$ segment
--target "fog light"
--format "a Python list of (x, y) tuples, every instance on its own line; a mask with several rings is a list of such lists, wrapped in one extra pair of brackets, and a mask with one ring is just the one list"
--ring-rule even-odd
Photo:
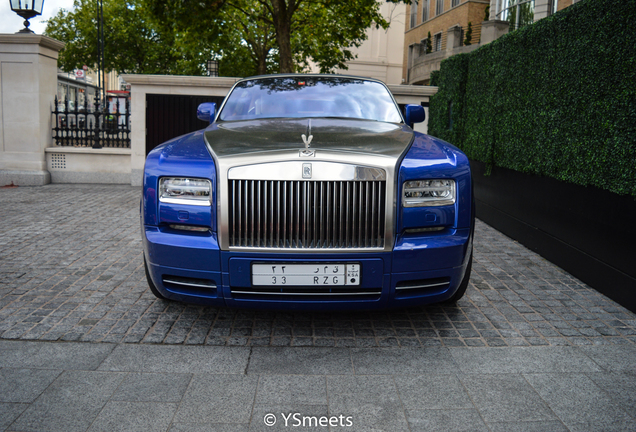
[(210, 228), (204, 227), (187, 225), (179, 224), (170, 224), (169, 227), (176, 230), (180, 230), (196, 232), (208, 232)]
[(441, 231), (445, 229), (445, 227), (441, 226), (437, 226), (439, 227), (424, 227), (420, 228), (406, 229), (405, 232), (408, 233), (417, 233), (430, 232), (434, 232)]

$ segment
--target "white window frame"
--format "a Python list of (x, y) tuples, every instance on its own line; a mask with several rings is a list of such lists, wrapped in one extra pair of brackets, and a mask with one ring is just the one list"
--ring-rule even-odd
[(434, 52), (441, 51), (442, 49), (442, 32), (439, 32), (432, 36), (433, 38), (433, 50)]
[(516, 28), (519, 28), (519, 24), (521, 8), (518, 6), (529, 3), (532, 4), (533, 14), (534, 12), (535, 0), (498, 0), (498, 4), (496, 16), (496, 19), (504, 21), (510, 21), (509, 16), (511, 10), (513, 10), (516, 14), (515, 18)]
[(422, 22), (424, 22), (428, 20), (429, 18), (429, 1), (431, 0), (421, 0), (422, 4)]
[(551, 14), (555, 14), (557, 12), (558, 8), (558, 0), (551, 0)]
[(441, 15), (444, 11), (444, 0), (437, 0), (436, 3), (436, 16), (437, 16)]
[(416, 0), (411, 3), (410, 8), (410, 27), (411, 29), (415, 27), (416, 27), (417, 23), (418, 7), (418, 1)]

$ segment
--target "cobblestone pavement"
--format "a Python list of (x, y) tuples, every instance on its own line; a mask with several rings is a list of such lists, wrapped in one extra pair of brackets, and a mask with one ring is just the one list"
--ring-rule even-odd
[(147, 288), (143, 267), (139, 220), (139, 188), (117, 185), (50, 185), (36, 188), (0, 188), (0, 339), (169, 344), (267, 346), (335, 346), (358, 347), (393, 346), (441, 346), (446, 347), (595, 345), (636, 343), (636, 315), (605, 297), (570, 275), (482, 222), (477, 224), (473, 273), (467, 294), (456, 306), (438, 306), (378, 312), (332, 313), (307, 313), (271, 312), (203, 307), (156, 300)]

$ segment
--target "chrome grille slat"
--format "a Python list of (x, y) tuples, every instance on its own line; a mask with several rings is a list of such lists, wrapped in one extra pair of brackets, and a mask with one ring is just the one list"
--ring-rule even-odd
[[(274, 235), (274, 229), (278, 230), (278, 226), (274, 220), (274, 204), (280, 202), (274, 198), (274, 184), (272, 181), (271, 185), (271, 189), (272, 203), (271, 201), (272, 209), (271, 215), (272, 217), (272, 238), (271, 242), (272, 246), (277, 245), (278, 247), (278, 231), (276, 231), (276, 235)], [(280, 196), (280, 183), (276, 181), (276, 190)], [(276, 209), (279, 211), (275, 214), (280, 214), (280, 209)], [(276, 243), (274, 243), (274, 239), (276, 239)]]
[[(369, 207), (369, 184), (365, 184), (366, 190), (365, 196), (366, 202), (366, 208), (368, 211)], [(368, 221), (370, 216), (367, 211), (366, 213), (365, 211), (365, 233), (368, 233)], [(367, 234), (364, 241), (365, 241), (364, 247), (369, 247), (368, 243), (369, 237)]]
[(359, 229), (358, 244), (359, 247), (367, 247), (365, 243), (365, 237), (367, 237), (367, 228), (365, 227), (368, 216), (368, 206), (365, 206), (365, 197), (367, 197), (369, 192), (367, 189), (368, 185), (366, 182), (360, 182), (360, 193), (359, 195), (361, 220)]
[[(323, 247), (324, 245), (324, 230), (325, 222), (323, 219), (326, 213), (322, 212), (321, 211), (320, 218), (320, 236), (319, 240), (318, 247)], [(320, 184), (320, 188), (321, 206), (324, 206), (325, 204), (324, 198), (325, 196), (324, 190), (325, 182), (321, 182)], [(327, 214), (329, 210), (327, 208)]]
[(255, 245), (258, 247), (260, 246), (261, 234), (261, 213), (262, 215), (261, 208), (261, 182), (256, 180), (255, 187), (255, 198), (256, 208), (254, 213), (256, 219), (254, 225), (256, 229), (256, 234), (255, 236), (257, 244)]
[[(232, 243), (236, 242), (236, 227), (238, 219), (241, 216), (240, 207), (238, 212), (236, 210), (232, 216)], [(236, 197), (241, 195), (237, 194), (236, 187), (236, 183), (232, 182), (232, 200), (236, 200)], [(238, 202), (234, 201), (233, 203), (235, 206)]]
[[(312, 182), (311, 186), (313, 191), (313, 212), (312, 216), (313, 218), (312, 222), (313, 228), (313, 247), (315, 248), (319, 247), (318, 240), (319, 240), (318, 235), (318, 231), (317, 231), (319, 223), (317, 221), (317, 214), (318, 210), (317, 199), (316, 186), (316, 182)], [(312, 246), (310, 243), (310, 247)]]
[(269, 200), (270, 216), (269, 224), (268, 226), (270, 234), (270, 244), (273, 248), (274, 244), (274, 191), (273, 182), (270, 182), (270, 202)]
[[(345, 207), (346, 216), (345, 227), (344, 247), (349, 247), (349, 242), (350, 220), (350, 212), (351, 206), (347, 205)], [(350, 196), (351, 182), (347, 182), (346, 185), (346, 203), (350, 203)]]
[[(372, 182), (372, 208), (375, 208), (376, 202), (375, 203), (376, 197), (376, 182)], [(375, 214), (376, 213), (372, 212), (371, 219), (371, 239), (375, 238), (374, 237), (375, 218)], [(373, 239), (371, 242), (371, 247), (375, 246)]]
[[(287, 183), (283, 183), (283, 188), (282, 186), (283, 193), (282, 202), (283, 206), (282, 217), (282, 226), (283, 230), (282, 239), (282, 248), (286, 247), (287, 243)], [(278, 247), (281, 247), (280, 243)]]
[(289, 180), (233, 180), (228, 184), (229, 199), (230, 247), (262, 249), (297, 249), (310, 250), (384, 248), (384, 230), (386, 182), (382, 180), (303, 181)]
[(251, 191), (250, 189), (251, 204), (250, 209), (251, 207), (251, 228), (250, 233), (251, 231), (251, 244), (254, 245), (254, 215), (255, 217), (254, 208), (254, 194), (255, 196), (254, 189), (254, 181), (251, 181)]
[(303, 205), (303, 223), (301, 228), (303, 233), (302, 240), (302, 247), (308, 247), (307, 240), (308, 231), (309, 223), (309, 216), (310, 210), (309, 212), (310, 203), (309, 186), (309, 182), (303, 182), (303, 195), (302, 199)]
[(300, 205), (301, 207), (300, 201), (301, 197), (300, 196), (301, 191), (300, 186), (300, 182), (295, 182), (295, 186), (296, 194), (295, 192), (296, 200), (296, 205), (294, 210), (295, 214), (296, 225), (295, 234), (295, 246), (296, 248), (300, 247), (299, 241), (300, 237)]
[[(340, 204), (339, 208), (340, 210), (337, 221), (335, 218), (333, 221), (334, 224), (338, 223), (338, 220), (343, 220), (344, 212), (344, 207), (345, 209), (344, 203), (342, 200), (344, 189), (344, 183), (340, 182), (340, 193), (337, 195), (340, 199)], [(346, 247), (343, 241), (344, 235), (344, 224), (340, 224), (340, 234), (337, 239), (334, 247)]]
[(331, 182), (323, 182), (325, 191), (323, 196), (325, 201), (323, 207), (326, 211), (322, 212), (324, 220), (324, 235), (321, 242), (322, 247), (330, 247), (330, 239), (332, 239), (332, 229), (331, 220), (333, 211), (332, 198), (332, 191)]
[[(357, 199), (357, 182), (351, 182), (351, 201), (353, 204), (351, 207), (351, 221), (357, 220), (357, 213), (358, 209), (357, 204), (358, 204)], [(356, 238), (357, 239), (356, 229), (357, 225), (352, 223), (351, 226), (351, 231), (350, 244), (352, 248), (357, 246)]]
[(378, 236), (377, 238), (381, 239), (382, 247), (384, 244), (384, 238), (383, 240), (384, 232), (384, 225), (383, 227), (384, 219), (384, 210), (383, 208), (381, 212), (379, 206), (378, 207)]
[[(247, 208), (248, 210), (247, 201), (247, 185), (239, 184), (239, 188), (242, 192), (243, 197), (240, 202), (241, 204), (241, 211), (239, 212), (244, 222), (244, 229), (239, 232), (247, 232), (248, 225)], [(240, 244), (242, 242), (242, 238), (239, 233), (237, 240)], [(239, 227), (243, 227), (243, 225), (239, 223)]]

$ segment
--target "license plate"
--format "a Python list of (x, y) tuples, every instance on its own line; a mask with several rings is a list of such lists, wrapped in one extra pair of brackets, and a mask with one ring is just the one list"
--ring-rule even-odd
[(351, 263), (341, 264), (336, 263), (322, 264), (290, 264), (273, 263), (269, 264), (252, 264), (252, 285), (257, 286), (287, 285), (292, 286), (327, 286), (360, 285), (360, 264), (356, 263)]

